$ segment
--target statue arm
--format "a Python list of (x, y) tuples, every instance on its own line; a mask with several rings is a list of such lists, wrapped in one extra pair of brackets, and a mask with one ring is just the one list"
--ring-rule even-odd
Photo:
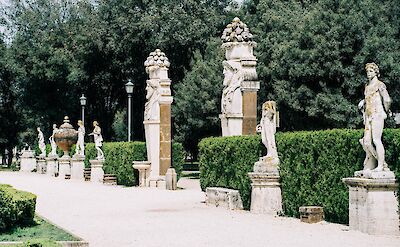
[(384, 108), (386, 112), (389, 112), (390, 106), (392, 101), (387, 91), (386, 86), (382, 83), (380, 87), (379, 88), (379, 92), (381, 96)]

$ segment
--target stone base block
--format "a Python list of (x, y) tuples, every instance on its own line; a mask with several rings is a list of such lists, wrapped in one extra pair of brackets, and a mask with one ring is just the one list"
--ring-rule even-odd
[(343, 180), (349, 187), (349, 226), (351, 230), (356, 230), (373, 235), (389, 235), (400, 236), (400, 223), (398, 211), (398, 202), (396, 193), (399, 185), (396, 183), (395, 179), (376, 179), (354, 178), (344, 178)]
[(69, 157), (64, 157), (66, 158), (59, 158), (59, 173), (58, 177), (62, 179), (65, 179), (66, 177), (71, 175), (71, 162)]
[(132, 166), (135, 170), (136, 168), (139, 172), (139, 187), (149, 187), (149, 178), (150, 174), (151, 162), (147, 161), (135, 161), (131, 162), (134, 164)]
[(154, 178), (150, 178), (149, 181), (149, 187), (154, 187), (162, 189), (166, 189), (166, 184), (165, 177), (159, 176), (161, 177)]
[(355, 177), (370, 179), (395, 179), (395, 175), (394, 172), (390, 171), (382, 171), (366, 170), (362, 170), (360, 171), (356, 171), (354, 174)]
[(57, 158), (55, 157), (48, 157), (46, 160), (47, 165), (47, 169), (46, 173), (48, 176), (55, 177), (58, 172), (58, 165)]
[(103, 167), (104, 160), (90, 160), (91, 168), (91, 182), (96, 183), (103, 183), (104, 176), (104, 172)]
[(84, 158), (72, 158), (71, 163), (71, 179), (74, 179), (84, 181)]
[(46, 159), (41, 157), (37, 157), (36, 162), (37, 160), (37, 173), (42, 174), (46, 174), (47, 167), (46, 160)]
[(220, 114), (221, 123), (222, 131), (222, 136), (238, 136), (242, 135), (243, 114)]
[(324, 214), (323, 207), (313, 206), (304, 206), (299, 208), (300, 218), (301, 222), (310, 223), (317, 223), (324, 220)]
[(176, 190), (177, 188), (177, 176), (176, 172), (174, 168), (170, 168), (167, 170), (166, 177), (166, 189), (169, 190)]
[(252, 187), (251, 204), (250, 211), (253, 213), (267, 214), (276, 215), (282, 212), (282, 200), (280, 184), (280, 176), (275, 173), (249, 173), (249, 176), (252, 182)]
[(218, 207), (220, 206), (228, 209), (235, 210), (239, 210), (243, 209), (243, 204), (238, 190), (229, 189), (225, 188), (213, 187), (208, 187), (210, 188), (206, 188), (206, 203), (210, 205), (214, 205)]
[(27, 158), (23, 157), (21, 158), (20, 171), (23, 172), (31, 172), (38, 169), (37, 168), (36, 159), (33, 157), (31, 157)]

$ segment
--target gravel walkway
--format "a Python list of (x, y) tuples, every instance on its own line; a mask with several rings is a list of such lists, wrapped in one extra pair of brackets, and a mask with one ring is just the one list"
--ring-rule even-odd
[(184, 189), (173, 191), (169, 191), (152, 188), (131, 188), (116, 186), (95, 185), (88, 182), (68, 181), (36, 174), (0, 172), (0, 183), (10, 184), (19, 189), (32, 192), (38, 196), (37, 205), (37, 213), (47, 218), (56, 224), (81, 237), (89, 242), (91, 246), (121, 247), (126, 246), (158, 247), (181, 246), (187, 247), (204, 246), (228, 247), (241, 246), (270, 246), (277, 247), (284, 246), (297, 247), (328, 246), (400, 247), (400, 237), (376, 236), (371, 236), (359, 232), (349, 231), (347, 226), (329, 223), (305, 224), (294, 218), (276, 217), (261, 215), (254, 215), (247, 211), (232, 211), (205, 205), (203, 202), (205, 198), (199, 187), (198, 180), (181, 179), (178, 185)]

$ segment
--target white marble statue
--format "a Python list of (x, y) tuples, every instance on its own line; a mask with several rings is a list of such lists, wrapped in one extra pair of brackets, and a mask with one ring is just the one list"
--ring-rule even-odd
[(261, 132), (262, 143), (264, 144), (267, 149), (267, 155), (261, 158), (264, 160), (278, 161), (278, 156), (275, 139), (276, 128), (277, 118), (276, 103), (273, 101), (268, 101), (263, 104), (262, 109), (262, 117), (259, 125), (257, 125), (257, 132)]
[(240, 63), (229, 61), (223, 61), (224, 70), (223, 72), (224, 76), (224, 80), (223, 84), (224, 86), (221, 103), (221, 110), (222, 114), (242, 114), (242, 106), (241, 83), (243, 80), (243, 75)]
[(52, 134), (49, 139), (51, 146), (51, 151), (49, 156), (57, 156), (57, 145), (54, 139), (54, 135), (58, 132), (59, 129), (58, 129), (56, 124), (53, 124), (53, 129)]
[(147, 93), (146, 95), (146, 99), (144, 115), (144, 120), (159, 120), (160, 118), (160, 109), (159, 102), (160, 96), (159, 87), (160, 89), (159, 81), (155, 80), (147, 80), (147, 84), (146, 89)]
[(96, 159), (99, 160), (103, 160), (104, 158), (104, 154), (101, 148), (102, 146), (103, 139), (101, 133), (101, 129), (97, 121), (94, 121), (93, 124), (93, 128), (94, 126), (93, 132), (89, 134), (89, 136), (92, 135), (94, 136), (95, 147), (97, 151), (97, 155)]
[(360, 101), (358, 107), (362, 110), (364, 123), (365, 127), (364, 131), (364, 135), (360, 142), (366, 153), (366, 157), (364, 161), (364, 170), (383, 171), (388, 169), (385, 159), (385, 151), (381, 139), (384, 126), (384, 121), (387, 117), (391, 102), (388, 92), (384, 83), (377, 78), (380, 76), (378, 66), (374, 63), (367, 63), (365, 67), (367, 75), (368, 81), (365, 87), (364, 96), (365, 94), (365, 99)]
[(78, 139), (76, 145), (75, 154), (80, 156), (84, 156), (85, 154), (84, 138), (85, 134), (85, 130), (84, 125), (82, 120), (78, 120), (78, 123), (77, 123), (79, 127), (78, 130)]
[(44, 140), (44, 136), (40, 128), (41, 127), (37, 127), (38, 135), (38, 144), (40, 151), (41, 152), (39, 156), (46, 157), (46, 146)]

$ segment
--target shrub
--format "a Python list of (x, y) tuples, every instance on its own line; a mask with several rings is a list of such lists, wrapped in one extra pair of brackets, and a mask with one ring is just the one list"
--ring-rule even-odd
[(9, 185), (0, 184), (0, 231), (3, 231), (12, 227), (16, 225), (26, 225), (32, 223), (34, 217), (36, 202), (36, 195), (31, 193), (17, 190)]
[[(355, 171), (362, 169), (365, 154), (358, 141), (362, 136), (362, 130), (335, 129), (333, 130), (278, 133), (276, 137), (278, 151), (280, 159), (280, 169), (284, 215), (298, 217), (298, 207), (306, 205), (318, 205), (324, 207), (326, 220), (341, 223), (348, 223), (348, 188), (340, 179), (347, 177), (351, 177)], [(240, 137), (227, 137), (207, 138), (202, 140), (199, 145), (200, 153), (200, 181), (202, 189), (213, 186), (225, 187), (239, 190), (243, 200), (245, 208), (250, 208), (251, 183), (247, 173), (252, 171), (253, 166), (260, 156), (263, 149), (259, 136), (242, 136)], [(385, 156), (391, 170), (395, 172), (397, 177), (400, 176), (400, 130), (394, 129), (385, 129), (383, 139), (386, 151)]]
[[(138, 182), (138, 174), (137, 170), (134, 170), (132, 166), (132, 161), (140, 161), (147, 160), (146, 147), (145, 142), (111, 142), (103, 144), (103, 149), (105, 156), (104, 171), (105, 173), (114, 174), (117, 176), (117, 183), (121, 185), (132, 186)], [(179, 177), (181, 173), (184, 161), (184, 153), (183, 146), (179, 143), (174, 143), (173, 148), (173, 165)], [(89, 159), (95, 159), (97, 152), (93, 143), (87, 143), (85, 149), (86, 158), (85, 161), (85, 166), (90, 167)]]

